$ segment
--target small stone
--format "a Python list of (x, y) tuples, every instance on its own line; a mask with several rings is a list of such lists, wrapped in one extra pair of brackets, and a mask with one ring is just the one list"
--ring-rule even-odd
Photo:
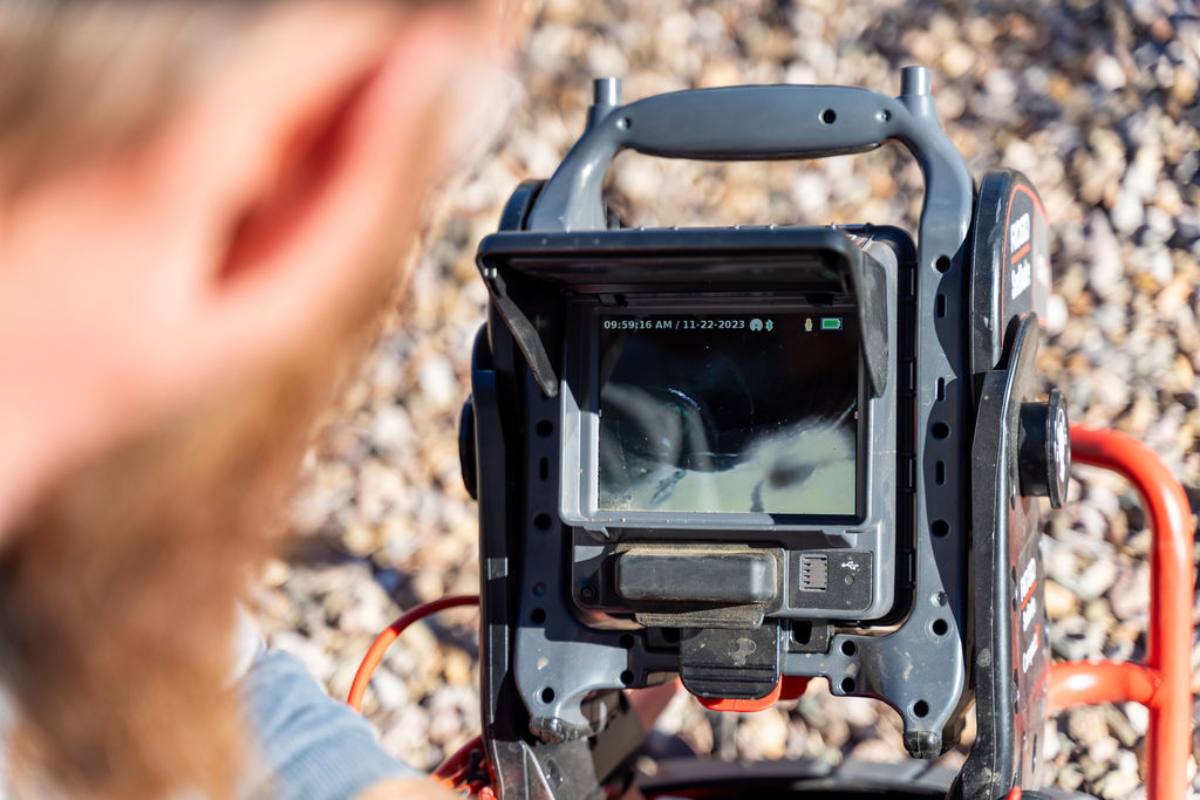
[(429, 357), (421, 366), (419, 371), (421, 392), (436, 408), (447, 408), (461, 401), (461, 392), (453, 368), (447, 359), (439, 357)]
[(378, 670), (371, 680), (370, 684), (371, 690), (374, 694), (377, 707), (387, 709), (399, 709), (409, 704), (410, 696), (404, 679), (388, 670)]
[(1108, 735), (1109, 729), (1104, 717), (1104, 711), (1094, 706), (1082, 706), (1068, 712), (1067, 732), (1070, 737), (1081, 744), (1089, 747)]
[(472, 661), (464, 652), (456, 650), (452, 650), (447, 653), (444, 667), (447, 683), (453, 686), (465, 686), (472, 684)]
[(943, 52), (940, 61), (941, 68), (947, 78), (954, 79), (960, 78), (968, 72), (974, 64), (975, 54), (973, 50), (965, 44), (956, 41), (949, 44)]
[(1136, 192), (1127, 187), (1123, 186), (1110, 213), (1113, 226), (1117, 231), (1126, 234), (1130, 234), (1137, 230), (1143, 223), (1145, 218), (1144, 207), (1141, 199)]
[(778, 760), (784, 756), (787, 748), (788, 731), (787, 716), (775, 709), (769, 709), (746, 716), (738, 727), (736, 737), (738, 752), (742, 757), (754, 760)]
[(1082, 771), (1078, 765), (1073, 763), (1068, 763), (1061, 768), (1058, 773), (1056, 782), (1058, 787), (1067, 791), (1072, 792), (1077, 790), (1083, 785), (1084, 779)]
[(1078, 617), (1069, 617), (1058, 623), (1051, 623), (1051, 645), (1056, 654), (1069, 661), (1080, 661), (1099, 656), (1104, 638), (1104, 632), (1096, 626), (1088, 624)]
[(1148, 730), (1149, 718), (1149, 710), (1143, 704), (1130, 702), (1122, 704), (1123, 715), (1128, 721), (1132, 729), (1138, 737), (1144, 736)]
[(1077, 592), (1082, 600), (1093, 600), (1103, 595), (1113, 584), (1117, 576), (1117, 567), (1111, 560), (1103, 559), (1094, 562), (1080, 575), (1076, 584)]
[(877, 701), (865, 698), (849, 697), (841, 700), (840, 702), (848, 722), (856, 727), (867, 728), (874, 726), (878, 722)]
[(1121, 570), (1108, 595), (1113, 612), (1117, 619), (1124, 621), (1143, 617), (1148, 613), (1150, 596), (1150, 571), (1148, 562), (1141, 562)]
[(1114, 758), (1121, 744), (1112, 736), (1105, 736), (1092, 743), (1088, 748), (1088, 757), (1099, 763), (1108, 763)]
[(1043, 588), (1047, 616), (1052, 620), (1065, 618), (1077, 612), (1078, 606), (1078, 599), (1075, 594), (1055, 581), (1047, 579)]
[(1047, 300), (1047, 328), (1053, 334), (1062, 333), (1066, 326), (1068, 319), (1068, 312), (1065, 300), (1060, 296), (1056, 294), (1052, 294)]
[(1115, 91), (1124, 87), (1126, 83), (1125, 73), (1120, 63), (1115, 57), (1106, 54), (1097, 58), (1093, 66), (1093, 77), (1100, 86), (1109, 91)]
[(1129, 748), (1135, 746), (1141, 735), (1135, 726), (1117, 706), (1108, 705), (1103, 706), (1106, 722), (1110, 732), (1115, 736), (1121, 747)]
[(1120, 247), (1107, 217), (1103, 212), (1095, 211), (1088, 220), (1091, 234), (1091, 256), (1088, 274), (1088, 281), (1101, 296), (1108, 296), (1122, 279), (1123, 267), (1120, 256)]
[(1041, 740), (1042, 745), (1040, 754), (1035, 754), (1035, 758), (1040, 758), (1041, 762), (1053, 761), (1059, 754), (1062, 750), (1060, 738), (1058, 731), (1057, 721), (1053, 719), (1047, 719), (1044, 725)]
[(1181, 65), (1174, 71), (1174, 80), (1171, 89), (1171, 97), (1183, 106), (1189, 106), (1195, 101), (1200, 81), (1195, 71)]
[(1116, 770), (1108, 773), (1101, 778), (1096, 788), (1101, 798), (1105, 800), (1121, 800), (1126, 797), (1139, 787), (1140, 779), (1137, 771), (1124, 771)]
[(379, 410), (372, 421), (370, 439), (377, 448), (391, 455), (402, 456), (411, 448), (414, 434), (409, 416), (403, 407), (394, 405)]
[(342, 540), (349, 552), (355, 555), (365, 557), (370, 555), (377, 547), (376, 537), (372, 528), (364, 524), (358, 523), (350, 525), (342, 536)]
[(1175, 37), (1175, 30), (1169, 19), (1163, 16), (1157, 16), (1149, 26), (1150, 33), (1157, 42), (1167, 42), (1171, 40)]

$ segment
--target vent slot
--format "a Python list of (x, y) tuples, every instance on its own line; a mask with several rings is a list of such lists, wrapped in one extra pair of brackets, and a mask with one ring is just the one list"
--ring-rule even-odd
[(799, 565), (798, 587), (800, 591), (819, 592), (825, 592), (828, 588), (828, 560), (825, 554), (808, 554), (800, 556)]

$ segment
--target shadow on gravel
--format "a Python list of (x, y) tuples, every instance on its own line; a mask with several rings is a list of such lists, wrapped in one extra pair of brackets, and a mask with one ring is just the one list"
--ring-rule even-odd
[[(298, 540), (293, 540), (281, 556), (292, 566), (313, 568), (361, 565), (369, 569), (372, 578), (399, 607), (402, 612), (419, 605), (422, 601), (416, 592), (411, 575), (391, 568), (381, 568), (370, 559), (350, 553), (334, 537), (314, 536)], [(422, 621), (440, 643), (461, 650), (474, 660), (479, 658), (479, 644), (474, 630), (446, 625), (434, 615)]]

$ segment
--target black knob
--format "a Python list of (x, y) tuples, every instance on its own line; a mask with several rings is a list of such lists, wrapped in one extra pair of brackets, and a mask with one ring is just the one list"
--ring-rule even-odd
[(1018, 469), (1021, 495), (1048, 497), (1053, 508), (1060, 508), (1065, 503), (1070, 466), (1070, 444), (1068, 419), (1065, 399), (1059, 389), (1052, 389), (1046, 402), (1033, 402), (1021, 404), (1019, 425)]
[(468, 396), (464, 402), (460, 413), (458, 443), (461, 475), (466, 490), (471, 498), (477, 500), (477, 480), (475, 434), (475, 417), (472, 397)]

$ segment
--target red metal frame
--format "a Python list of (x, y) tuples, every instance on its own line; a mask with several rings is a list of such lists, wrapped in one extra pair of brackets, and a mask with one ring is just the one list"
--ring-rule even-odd
[(1148, 800), (1184, 800), (1188, 791), (1187, 760), (1191, 751), (1192, 717), (1191, 673), (1194, 523), (1185, 492), (1171, 472), (1149, 448), (1125, 434), (1074, 426), (1070, 429), (1073, 463), (1102, 467), (1122, 474), (1136, 487), (1148, 513), (1152, 536), (1150, 614), (1146, 663), (1058, 663), (1051, 666), (1048, 697), (1053, 711), (1090, 703), (1133, 701), (1145, 705), (1150, 713), (1146, 751)]

